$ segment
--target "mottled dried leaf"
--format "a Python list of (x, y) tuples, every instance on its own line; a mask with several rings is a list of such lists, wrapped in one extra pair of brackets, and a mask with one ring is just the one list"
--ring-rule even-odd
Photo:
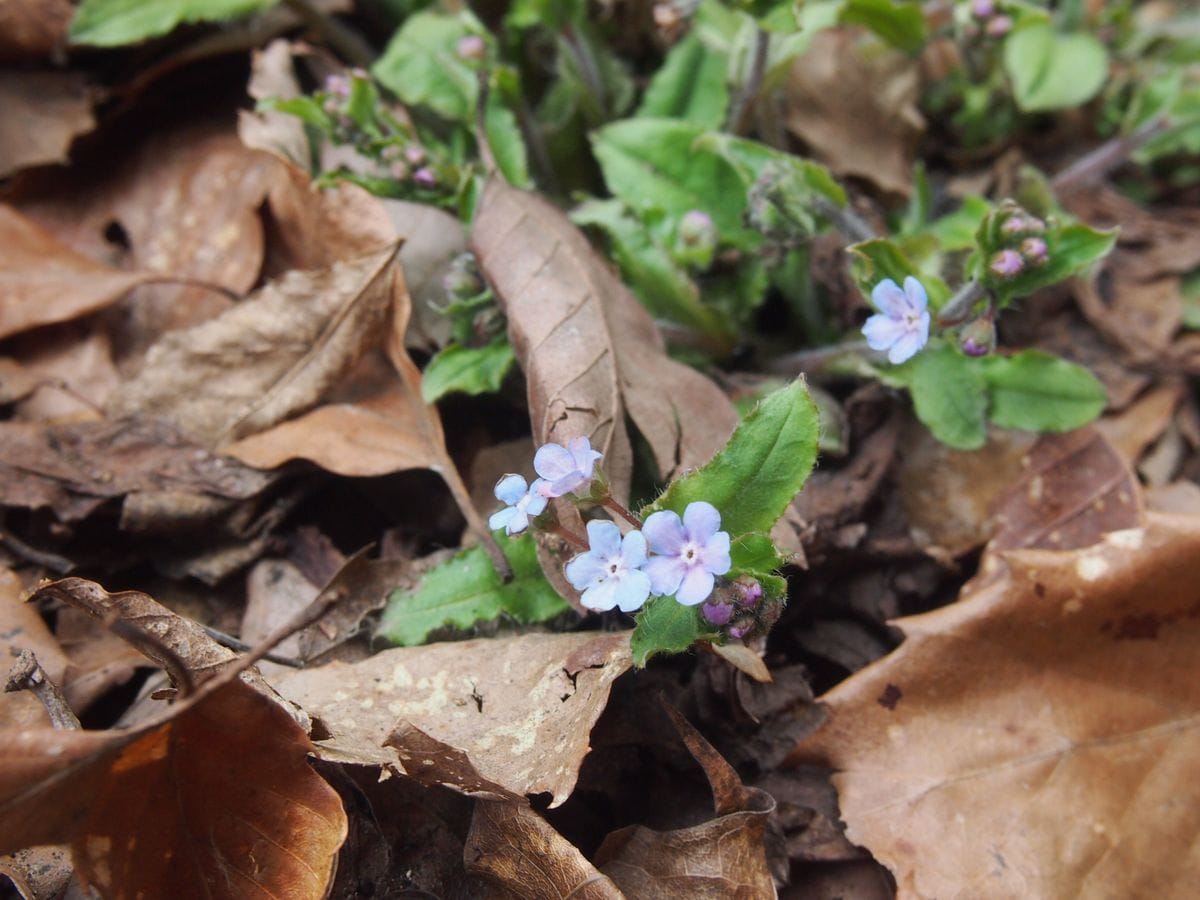
[(0, 60), (7, 62), (18, 60), (30, 60), (49, 55), (53, 51), (64, 48), (67, 43), (67, 30), (74, 11), (73, 4), (68, 0), (5, 0), (0, 6)]
[[(336, 663), (291, 674), (275, 684), (282, 695), (304, 708), (329, 731), (329, 739), (317, 742), (322, 756), (376, 764), (395, 764), (397, 753), (383, 746), (395, 729), (407, 723), (431, 741), (430, 753), (448, 747), (470, 763), (479, 777), (515, 795), (549, 792), (555, 806), (567, 798), (575, 783), (580, 763), (588, 751), (590, 729), (604, 708), (612, 682), (630, 667), (628, 634), (534, 634), (515, 638), (475, 640), (387, 650), (354, 665)], [(458, 777), (457, 762), (446, 771), (448, 784)]]
[(391, 305), (395, 246), (317, 272), (291, 272), (210, 322), (166, 335), (150, 350), (141, 373), (113, 396), (109, 409), (114, 415), (167, 419), (196, 441), (212, 447), (262, 430), (315, 403), (374, 342)]
[(509, 334), (527, 379), (530, 412), (535, 442), (559, 441), (584, 434), (605, 455), (604, 468), (618, 496), (627, 499), (633, 459), (625, 417), (629, 417), (648, 442), (664, 479), (706, 462), (726, 442), (738, 420), (728, 398), (705, 376), (668, 358), (651, 317), (563, 213), (539, 197), (493, 179), (485, 190), (470, 239), (484, 274), (496, 290), (508, 316)]
[(1144, 526), (1113, 532), (1093, 546), (1063, 551), (1023, 550), (1005, 553), (1006, 571), (942, 609), (896, 622), (908, 637), (899, 650), (841, 684), (824, 698), (834, 712), (830, 725), (798, 748), (793, 761), (815, 760), (832, 764), (849, 835), (894, 871), (902, 897), (1192, 897), (1200, 875), (1196, 822), (1200, 801), (1200, 685), (1196, 651), (1200, 638), (1200, 519), (1150, 513)]
[(67, 846), (56, 845), (30, 848), (0, 857), (0, 874), (8, 877), (17, 891), (24, 900), (57, 900), (62, 897), (73, 874), (73, 866)]
[(92, 113), (92, 98), (84, 75), (76, 72), (21, 72), (7, 72), (0, 80), (0, 118), (6, 126), (0, 134), (0, 177), (6, 177), (25, 167), (67, 162), (69, 149), (74, 138), (90, 131), (96, 125)]
[[(43, 620), (35, 604), (25, 602), (22, 596), (23, 586), (16, 574), (7, 569), (0, 569), (0, 677), (13, 665), (14, 652), (24, 649), (32, 651), (49, 679), (61, 688), (68, 661), (62, 649)], [(49, 720), (45, 710), (32, 693), (21, 691), (13, 693), (0, 693), (0, 730), (49, 725)]]

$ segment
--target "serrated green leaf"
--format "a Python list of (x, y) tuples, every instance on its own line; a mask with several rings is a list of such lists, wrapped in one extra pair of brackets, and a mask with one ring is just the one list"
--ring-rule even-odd
[(498, 391), (515, 358), (514, 350), (502, 335), (486, 347), (471, 348), (452, 343), (440, 351), (430, 360), (422, 374), (421, 389), (423, 399), (429, 404), (448, 394), (455, 393), (479, 395)]
[(912, 396), (917, 417), (939, 441), (957, 449), (972, 450), (983, 446), (986, 440), (985, 414), (987, 407), (987, 391), (979, 359), (969, 358), (948, 344), (933, 344), (910, 360), (888, 372), (894, 379), (907, 385)]
[(1098, 417), (1107, 404), (1107, 395), (1102, 385), (1087, 369), (1041, 351), (1028, 350), (1009, 357), (988, 357), (983, 360), (983, 375), (990, 394), (990, 419), (1003, 427), (1036, 431), (1063, 432), (1082, 426)]
[(1015, 297), (1027, 296), (1037, 289), (1055, 284), (1079, 273), (1091, 264), (1107, 255), (1116, 243), (1119, 230), (1098, 231), (1081, 224), (1072, 224), (1058, 228), (1050, 228), (1044, 236), (1047, 246), (1047, 259), (1041, 266), (1028, 266), (1014, 278), (1003, 279), (996, 276), (986, 267), (987, 259), (980, 259), (983, 279), (996, 293), (1002, 304)]
[(383, 54), (372, 67), (372, 74), (406, 103), (425, 106), (447, 119), (466, 122), (473, 115), (478, 89), (476, 72), (455, 53), (458, 41), (469, 34), (483, 34), (483, 29), (468, 13), (452, 16), (422, 11), (410, 17), (393, 36)]
[(649, 117), (677, 118), (705, 127), (718, 128), (723, 123), (729, 98), (725, 77), (728, 61), (724, 54), (710, 50), (693, 34), (671, 49), (662, 66), (650, 81), (636, 115), (643, 118)]
[(1059, 34), (1049, 22), (1037, 21), (1017, 29), (1005, 39), (1003, 54), (1005, 69), (1013, 85), (1014, 98), (1021, 109), (1027, 112), (1039, 112), (1078, 106), (1088, 101), (1101, 89), (1108, 77), (1108, 54), (1103, 44), (1089, 33)]
[(746, 533), (731, 541), (730, 552), (733, 576), (740, 572), (771, 573), (785, 563), (768, 534), (762, 533)]
[(643, 516), (660, 509), (670, 509), (682, 515), (689, 503), (705, 499), (721, 512), (723, 529), (735, 539), (752, 532), (769, 532), (806, 480), (815, 462), (819, 419), (816, 406), (802, 382), (796, 381), (770, 395), (742, 421), (724, 448), (705, 466), (674, 481), (659, 499), (641, 512)]
[(842, 23), (864, 25), (888, 43), (909, 54), (917, 54), (923, 47), (925, 40), (925, 22), (920, 3), (902, 0), (847, 0), (839, 18)]
[(486, 552), (478, 545), (427, 571), (415, 591), (397, 590), (390, 595), (376, 633), (394, 644), (412, 646), (423, 643), (434, 630), (448, 626), (467, 629), (480, 622), (494, 620), (505, 614), (521, 623), (546, 621), (570, 608), (546, 580), (537, 561), (536, 546), (531, 536), (501, 540), (501, 546), (512, 567), (513, 579), (505, 585), (498, 576)]
[(905, 277), (913, 276), (925, 287), (931, 309), (936, 310), (950, 297), (949, 286), (937, 275), (924, 272), (909, 259), (895, 242), (885, 238), (877, 238), (855, 244), (847, 248), (851, 255), (851, 274), (863, 295), (869, 298), (874, 287), (884, 280), (889, 278), (902, 287)]
[(712, 217), (722, 242), (744, 248), (757, 247), (759, 236), (745, 225), (742, 218), (746, 205), (746, 192), (740, 176), (727, 162), (714, 153), (701, 151), (694, 146), (698, 138), (707, 133), (703, 127), (673, 119), (636, 118), (613, 123), (592, 133), (591, 140), (609, 190), (640, 215), (649, 208), (655, 208), (676, 219), (691, 210), (703, 210)]
[(280, 0), (83, 0), (76, 10), (70, 26), (69, 37), (73, 44), (109, 47), (135, 43), (168, 33), (181, 23), (212, 22), (236, 18), (260, 11), (276, 4)]
[(650, 599), (636, 617), (636, 626), (630, 641), (634, 665), (638, 668), (644, 668), (649, 658), (662, 653), (685, 653), (698, 639), (715, 637), (715, 631), (702, 620), (699, 606), (693, 607), (684, 606), (671, 597), (664, 596)]

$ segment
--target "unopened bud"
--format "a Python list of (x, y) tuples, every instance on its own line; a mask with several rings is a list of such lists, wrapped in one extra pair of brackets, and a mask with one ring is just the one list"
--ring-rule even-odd
[(993, 0), (973, 0), (971, 7), (971, 13), (977, 18), (982, 19), (986, 19), (992, 16), (995, 11), (995, 5)]
[(718, 241), (718, 231), (710, 215), (701, 210), (691, 210), (683, 215), (679, 222), (674, 256), (679, 262), (698, 270), (705, 270), (711, 265)]
[(727, 624), (732, 617), (734, 608), (732, 604), (715, 600), (710, 600), (702, 605), (702, 613), (706, 621), (716, 626), (723, 626)]
[(437, 187), (438, 183), (438, 179), (436, 173), (431, 169), (427, 167), (422, 167), (414, 172), (412, 177), (415, 185), (420, 188), (428, 190)]
[(995, 349), (996, 337), (994, 322), (990, 316), (986, 316), (968, 323), (960, 332), (960, 347), (965, 354), (972, 357), (978, 357), (986, 355)]
[(1046, 243), (1042, 238), (1034, 237), (1029, 237), (1022, 241), (1020, 248), (1020, 252), (1025, 261), (1032, 265), (1037, 266), (1043, 265), (1047, 261), (1048, 251)]
[(740, 606), (748, 608), (756, 606), (763, 597), (763, 589), (759, 582), (747, 576), (742, 576), (735, 581), (733, 585), (735, 591), (734, 596), (736, 601)]
[(755, 624), (752, 620), (729, 626), (726, 631), (727, 635), (736, 640), (740, 640), (753, 631)]
[(1006, 279), (1014, 277), (1024, 269), (1024, 262), (1020, 254), (1014, 250), (1006, 249), (996, 254), (992, 259), (989, 265), (989, 269), (993, 275)]
[(335, 97), (348, 98), (350, 94), (350, 80), (345, 75), (339, 74), (331, 74), (325, 79), (324, 88), (325, 92)]
[(986, 33), (989, 37), (998, 39), (1004, 36), (1012, 29), (1013, 23), (1011, 17), (1004, 15), (997, 15), (988, 21), (985, 29)]
[(467, 61), (483, 61), (486, 57), (487, 47), (484, 39), (478, 35), (466, 35), (457, 41), (455, 53), (461, 59)]
[(405, 158), (412, 166), (421, 166), (426, 160), (426, 152), (424, 148), (418, 145), (414, 144), (407, 147), (404, 151)]

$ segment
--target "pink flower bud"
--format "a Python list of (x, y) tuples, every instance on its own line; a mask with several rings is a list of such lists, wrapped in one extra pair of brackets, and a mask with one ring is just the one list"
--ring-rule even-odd
[(402, 161), (395, 161), (390, 164), (389, 169), (389, 173), (391, 177), (399, 181), (407, 180), (410, 174), (409, 167)]
[(1035, 266), (1040, 266), (1046, 262), (1048, 253), (1046, 242), (1042, 239), (1037, 237), (1028, 237), (1020, 244), (1020, 252), (1025, 261)]
[(431, 169), (427, 167), (423, 167), (413, 172), (413, 182), (417, 187), (428, 190), (437, 187), (438, 183), (438, 179), (436, 173)]
[(742, 607), (751, 608), (757, 605), (763, 596), (763, 589), (759, 582), (747, 576), (741, 576), (734, 584), (735, 592), (734, 596), (737, 603)]
[(426, 152), (423, 147), (414, 144), (406, 148), (404, 152), (405, 159), (413, 166), (421, 166), (426, 160)]
[(702, 613), (706, 621), (717, 626), (722, 626), (727, 624), (732, 617), (734, 608), (732, 604), (718, 601), (708, 601), (702, 607)]
[(971, 7), (972, 15), (980, 19), (986, 19), (992, 16), (995, 11), (995, 5), (993, 0), (973, 0)]
[(985, 356), (995, 348), (996, 337), (994, 323), (990, 317), (983, 317), (972, 322), (965, 326), (960, 333), (960, 347), (965, 354), (972, 357)]
[(1013, 23), (1012, 19), (1006, 15), (997, 15), (988, 21), (986, 28), (986, 34), (990, 37), (998, 39), (1005, 35), (1011, 30)]
[(458, 40), (455, 52), (460, 59), (470, 61), (481, 61), (485, 59), (487, 50), (486, 43), (483, 38), (477, 35), (466, 35)]
[(1020, 254), (1010, 249), (1005, 249), (996, 254), (992, 259), (989, 265), (991, 273), (1003, 279), (1010, 279), (1020, 273), (1024, 267), (1024, 262)]

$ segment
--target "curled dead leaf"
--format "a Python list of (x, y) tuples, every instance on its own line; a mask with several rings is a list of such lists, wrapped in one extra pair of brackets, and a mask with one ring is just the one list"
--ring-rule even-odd
[(90, 131), (96, 125), (92, 112), (92, 98), (84, 76), (76, 72), (30, 72), (8, 72), (0, 81), (0, 118), (7, 124), (0, 138), (0, 177), (6, 177), (25, 167), (67, 162), (69, 149), (74, 138)]

